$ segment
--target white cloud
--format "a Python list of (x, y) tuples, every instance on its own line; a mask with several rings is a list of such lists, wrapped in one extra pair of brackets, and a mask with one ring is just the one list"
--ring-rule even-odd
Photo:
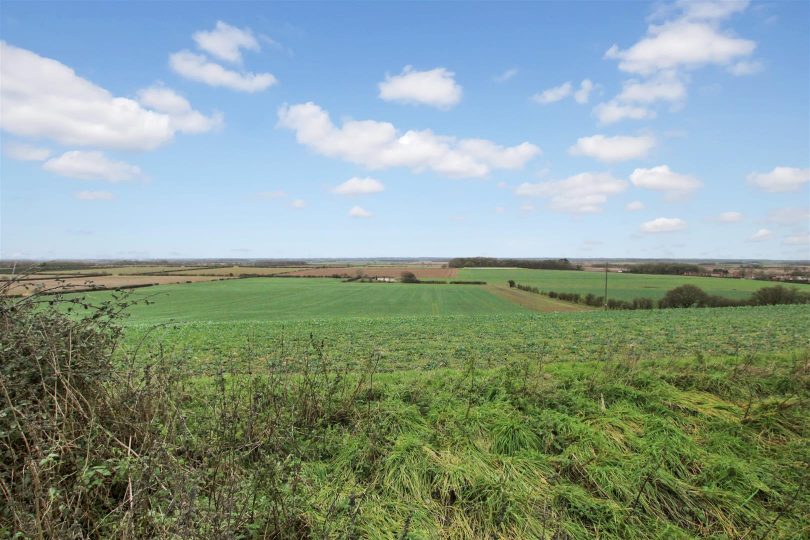
[(532, 96), (532, 99), (538, 103), (543, 104), (548, 104), (559, 101), (569, 96), (572, 91), (572, 83), (568, 81), (559, 86), (547, 89)]
[(736, 76), (742, 76), (753, 75), (763, 71), (764, 67), (763, 63), (760, 61), (741, 61), (732, 65), (727, 68), (728, 72)]
[(220, 65), (207, 59), (205, 56), (197, 54), (184, 50), (170, 55), (169, 64), (173, 71), (186, 78), (216, 87), (225, 87), (233, 90), (251, 93), (262, 91), (276, 84), (278, 80), (270, 73), (241, 73), (227, 69)]
[(494, 81), (498, 83), (503, 83), (508, 81), (518, 74), (518, 68), (511, 68), (494, 77)]
[(610, 196), (624, 191), (628, 185), (626, 181), (617, 179), (606, 173), (582, 173), (562, 180), (536, 183), (522, 183), (516, 190), (516, 194), (522, 196), (531, 196), (548, 198), (550, 202), (550, 208), (557, 211), (575, 213), (591, 213), (600, 212)]
[(297, 209), (301, 209), (306, 207), (306, 203), (304, 200), (300, 199), (295, 199), (290, 202), (290, 206), (293, 208)]
[(625, 102), (635, 102), (648, 104), (657, 101), (665, 101), (676, 102), (685, 99), (686, 95), (686, 86), (678, 75), (672, 71), (668, 71), (657, 75), (649, 79), (643, 81), (632, 79), (624, 82), (622, 91), (615, 99)]
[(590, 95), (594, 88), (594, 84), (588, 79), (584, 79), (580, 84), (580, 88), (574, 94), (574, 98), (577, 103), (582, 104), (586, 104), (589, 100)]
[(176, 131), (183, 130), (173, 124), (169, 115), (146, 109), (132, 99), (114, 96), (106, 90), (79, 76), (72, 69), (57, 61), (40, 56), (30, 51), (0, 42), (0, 100), (3, 104), (3, 113), (0, 119), (2, 129), (20, 136), (50, 139), (67, 146), (89, 146), (135, 150), (149, 150), (170, 142)]
[(384, 191), (384, 186), (382, 182), (370, 177), (362, 178), (354, 177), (332, 189), (333, 192), (340, 195), (357, 195), (378, 193)]
[(790, 225), (798, 223), (806, 224), (810, 223), (810, 207), (801, 208), (797, 207), (795, 208), (781, 208), (773, 210), (768, 213), (767, 220), (770, 222), (782, 225)]
[(661, 165), (650, 168), (637, 168), (630, 174), (630, 179), (634, 186), (647, 189), (664, 192), (668, 200), (677, 200), (683, 198), (702, 186), (702, 183), (696, 178), (692, 176), (678, 173), (671, 171), (667, 165)]
[(90, 201), (105, 200), (110, 200), (114, 199), (113, 193), (106, 191), (81, 191), (76, 193), (75, 192), (75, 197), (80, 200)]
[(692, 69), (711, 64), (720, 65), (727, 65), (740, 58), (750, 55), (756, 47), (755, 41), (738, 38), (731, 34), (720, 30), (711, 22), (682, 18), (659, 25), (649, 25), (647, 36), (627, 49), (622, 50), (615, 44), (605, 54), (606, 58), (619, 60), (619, 69), (628, 72), (649, 75), (661, 70), (675, 69), (679, 68)]
[(679, 8), (683, 10), (683, 17), (687, 19), (696, 20), (719, 20), (724, 19), (733, 14), (744, 11), (748, 6), (750, 2), (747, 0), (678, 0), (675, 5)]
[(662, 233), (679, 231), (687, 228), (687, 224), (684, 220), (677, 218), (672, 218), (660, 217), (653, 220), (642, 223), (640, 227), (641, 232), (648, 233)]
[(526, 203), (520, 206), (520, 211), (525, 213), (529, 213), (537, 211), (534, 205), (530, 203)]
[(805, 233), (799, 234), (792, 235), (785, 237), (782, 243), (786, 245), (796, 245), (801, 246), (810, 245), (810, 234)]
[(744, 217), (742, 213), (734, 211), (728, 211), (720, 214), (714, 217), (713, 220), (718, 222), (725, 223), (734, 223), (743, 221)]
[(3, 153), (8, 157), (15, 160), (24, 161), (44, 161), (50, 156), (51, 152), (48, 148), (43, 148), (20, 143), (9, 143), (3, 145)]
[(503, 214), (505, 212), (505, 208), (500, 206), (495, 208), (495, 213), (499, 214)]
[(349, 216), (355, 218), (370, 218), (373, 214), (359, 206), (353, 206), (349, 211)]
[(496, 187), (500, 189), (504, 189), (508, 188), (508, 183), (504, 181), (501, 181), (496, 184)]
[(221, 127), (223, 122), (223, 114), (216, 112), (213, 116), (208, 117), (197, 111), (192, 109), (191, 104), (183, 97), (171, 89), (161, 85), (155, 85), (148, 88), (143, 89), (138, 92), (138, 101), (144, 106), (168, 115), (170, 119), (170, 125), (178, 131), (189, 133), (203, 133)]
[(603, 135), (594, 135), (589, 137), (579, 138), (576, 144), (569, 148), (569, 154), (577, 156), (582, 155), (591, 157), (606, 162), (616, 162), (646, 157), (656, 143), (655, 138), (649, 135), (635, 136), (621, 136), (607, 137)]
[(423, 104), (445, 109), (451, 108), (460, 102), (462, 95), (462, 87), (455, 82), (453, 73), (442, 67), (426, 71), (415, 71), (412, 66), (405, 66), (401, 74), (392, 76), (386, 75), (385, 81), (379, 83), (379, 97), (385, 101), (392, 101), (413, 104)]
[(773, 232), (770, 229), (762, 228), (755, 232), (749, 239), (751, 241), (762, 241), (770, 238), (773, 236)]
[(644, 203), (640, 201), (632, 201), (625, 206), (626, 211), (639, 211), (644, 209), (645, 207)]
[(341, 127), (334, 125), (327, 112), (313, 102), (288, 106), (283, 106), (278, 110), (279, 126), (294, 131), (298, 142), (323, 155), (338, 158), (373, 169), (382, 169), (392, 167), (407, 167), (417, 172), (429, 170), (452, 177), (483, 177), (495, 169), (518, 169), (541, 152), (538, 147), (527, 142), (511, 147), (504, 147), (483, 139), (457, 139), (453, 137), (436, 135), (430, 130), (399, 132), (394, 125), (386, 122), (346, 120)]
[(199, 31), (193, 34), (193, 38), (199, 48), (223, 60), (234, 63), (242, 63), (241, 49), (260, 51), (260, 45), (249, 28), (240, 29), (218, 20), (214, 29), (210, 31)]
[(123, 162), (110, 160), (102, 152), (94, 151), (68, 151), (58, 157), (53, 158), (45, 162), (42, 166), (44, 170), (63, 176), (86, 180), (103, 180), (113, 182), (127, 181), (141, 177), (142, 173), (139, 167)]
[(609, 124), (617, 122), (624, 119), (633, 119), (637, 120), (646, 119), (651, 119), (656, 117), (656, 113), (642, 106), (627, 105), (619, 103), (614, 100), (607, 102), (601, 103), (595, 107), (593, 112), (597, 117), (600, 124)]
[(810, 169), (803, 169), (790, 167), (778, 166), (768, 173), (762, 173), (754, 172), (748, 175), (747, 179), (749, 183), (763, 190), (770, 192), (781, 192), (796, 191), (800, 189), (803, 184), (810, 182)]

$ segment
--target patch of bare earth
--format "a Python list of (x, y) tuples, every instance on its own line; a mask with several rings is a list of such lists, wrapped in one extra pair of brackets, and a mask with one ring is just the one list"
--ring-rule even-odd
[[(70, 278), (61, 280), (49, 278), (37, 280), (24, 281), (14, 284), (7, 290), (5, 294), (27, 296), (38, 290), (42, 290), (50, 292), (73, 292), (111, 289), (127, 287), (198, 282), (215, 280), (224, 278), (219, 276), (175, 276), (171, 275), (159, 276), (101, 276), (89, 278)], [(4, 283), (0, 280), (0, 288)]]
[(457, 277), (457, 269), (438, 266), (404, 266), (343, 266), (311, 268), (288, 273), (285, 275), (311, 277), (330, 277), (336, 275), (344, 277), (354, 277), (358, 275), (369, 277), (384, 277), (399, 278), (403, 272), (413, 272), (418, 279), (449, 279)]

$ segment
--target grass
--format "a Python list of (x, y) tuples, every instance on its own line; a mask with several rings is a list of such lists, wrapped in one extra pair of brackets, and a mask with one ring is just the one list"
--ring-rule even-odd
[[(760, 288), (773, 285), (772, 283), (756, 280), (684, 276), (648, 275), (624, 273), (608, 273), (608, 297), (627, 301), (641, 297), (661, 299), (667, 291), (680, 285), (691, 284), (700, 287), (709, 294), (722, 296), (735, 299), (744, 299)], [(468, 268), (460, 269), (458, 279), (479, 280), (498, 285), (505, 284), (511, 279), (521, 284), (535, 286), (544, 291), (569, 292), (604, 296), (604, 273), (596, 272), (552, 270)], [(803, 285), (796, 285), (804, 290), (810, 287)]]
[[(130, 311), (131, 323), (160, 323), (168, 320), (189, 321), (282, 320), (301, 320), (317, 318), (377, 317), (476, 314), (505, 314), (525, 311), (522, 307), (494, 295), (483, 287), (466, 285), (427, 285), (375, 283), (344, 283), (339, 280), (323, 278), (253, 278), (178, 285), (169, 285), (134, 291), (134, 298), (150, 298), (151, 305), (134, 306)], [(110, 294), (100, 292), (93, 295), (94, 301), (103, 301)]]

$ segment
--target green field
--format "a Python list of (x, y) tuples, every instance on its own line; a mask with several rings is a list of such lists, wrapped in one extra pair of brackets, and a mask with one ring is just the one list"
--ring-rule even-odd
[[(670, 289), (686, 284), (698, 286), (710, 294), (736, 299), (747, 299), (754, 291), (774, 284), (756, 280), (684, 276), (652, 275), (622, 273), (608, 273), (608, 297), (628, 301), (641, 297), (660, 299)], [(495, 269), (485, 268), (466, 268), (459, 271), (459, 279), (486, 281), (490, 283), (502, 284), (511, 279), (520, 284), (535, 286), (544, 291), (568, 292), (604, 296), (604, 273), (596, 272), (556, 270), (540, 270), (512, 268)], [(808, 285), (796, 285), (804, 290), (810, 290)]]
[[(34, 392), (23, 407), (0, 409), (0, 477), (12, 494), (14, 523), (0, 504), (0, 537), (11, 536), (15, 528), (45, 537), (64, 537), (77, 526), (88, 536), (140, 538), (507, 539), (791, 539), (810, 536), (810, 468), (810, 305), (633, 311), (532, 312), (518, 302), (515, 290), (493, 291), (493, 286), (347, 283), (332, 279), (254, 278), (134, 289), (131, 297), (150, 300), (129, 308), (120, 339), (113, 328), (96, 341), (97, 321), (59, 318), (42, 323), (47, 307), (24, 309), (0, 325), (9, 362), (0, 364), (4, 390)], [(461, 278), (519, 282), (553, 290), (574, 290), (602, 276), (583, 272), (465, 269)], [(673, 287), (685, 278), (610, 274), (622, 282), (628, 298)], [(40, 443), (26, 454), (17, 432)], [(763, 283), (710, 279), (720, 287)], [(112, 297), (113, 292), (86, 294), (93, 304)], [(44, 375), (62, 383), (29, 384)]]
[[(133, 298), (149, 298), (152, 303), (148, 305), (136, 305), (130, 311), (131, 323), (156, 323), (168, 321), (301, 320), (316, 318), (379, 317), (416, 315), (504, 314), (526, 311), (522, 307), (492, 294), (483, 287), (468, 285), (422, 285), (391, 283), (345, 283), (331, 278), (252, 278), (154, 287), (133, 290)], [(109, 297), (109, 293), (93, 293), (92, 299), (96, 301)]]

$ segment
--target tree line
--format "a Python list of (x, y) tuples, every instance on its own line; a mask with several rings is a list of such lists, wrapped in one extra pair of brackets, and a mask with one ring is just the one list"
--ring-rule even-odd
[(581, 265), (573, 265), (567, 258), (542, 260), (538, 259), (524, 259), (480, 257), (461, 257), (452, 259), (447, 263), (450, 268), (500, 267), (557, 270), (582, 270)]

